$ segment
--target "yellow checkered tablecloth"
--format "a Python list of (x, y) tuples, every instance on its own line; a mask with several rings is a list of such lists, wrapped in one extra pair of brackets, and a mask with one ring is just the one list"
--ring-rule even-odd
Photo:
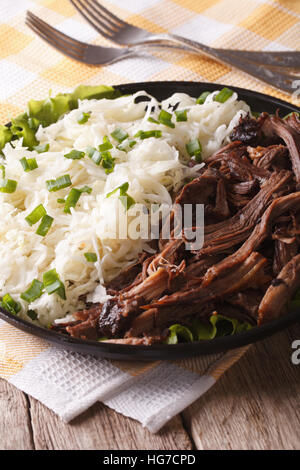
[[(215, 382), (244, 352), (246, 348), (224, 354), (194, 358), (175, 362), (143, 364), (101, 360), (65, 351), (59, 351), (43, 341), (18, 330), (0, 320), (0, 376), (27, 393), (32, 395), (68, 421), (99, 400), (116, 410), (139, 421), (154, 432), (173, 416), (179, 412), (208, 390)], [(83, 41), (101, 45), (111, 45), (89, 26), (79, 15), (68, 0), (0, 0), (0, 121), (5, 123), (24, 110), (28, 99), (44, 99), (51, 89), (53, 94), (71, 90), (79, 84), (106, 84), (111, 85), (129, 82), (167, 80), (206, 81), (249, 88), (293, 102), (296, 98), (277, 90), (245, 74), (206, 58), (189, 53), (172, 50), (161, 50), (130, 58), (105, 67), (88, 66), (67, 58), (35, 36), (24, 23), (25, 11), (29, 9), (62, 31)], [(104, 0), (103, 4), (117, 15), (129, 22), (155, 32), (173, 32), (216, 47), (261, 50), (299, 50), (300, 28), (300, 0)]]
[[(247, 75), (204, 57), (169, 50), (154, 52), (150, 55), (132, 58), (104, 67), (97, 67), (81, 64), (63, 56), (34, 35), (24, 23), (25, 10), (29, 8), (54, 26), (79, 39), (96, 44), (111, 45), (87, 24), (76, 11), (68, 0), (0, 0), (0, 75), (1, 79), (0, 100), (0, 119), (3, 124), (13, 115), (23, 111), (27, 101), (32, 98), (40, 99), (46, 97), (51, 89), (53, 93), (70, 90), (79, 84), (113, 84), (151, 80), (184, 80), (209, 81), (253, 89), (291, 101), (291, 97)], [(218, 47), (260, 50), (296, 50), (300, 44), (300, 0), (112, 0), (103, 2), (103, 4), (117, 15), (129, 22), (155, 32), (173, 32)]]

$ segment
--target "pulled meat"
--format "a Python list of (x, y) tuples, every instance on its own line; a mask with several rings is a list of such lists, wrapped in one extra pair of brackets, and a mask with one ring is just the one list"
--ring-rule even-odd
[(138, 345), (149, 345), (164, 341), (172, 324), (190, 325), (197, 319), (207, 320), (215, 312), (255, 325), (261, 325), (286, 313), (288, 303), (300, 286), (300, 190), (300, 122), (295, 113), (285, 120), (263, 113), (257, 120), (248, 116), (242, 117), (231, 135), (231, 142), (207, 159), (205, 167), (201, 169), (198, 177), (184, 186), (174, 199), (177, 204), (203, 204), (205, 217), (204, 242), (202, 247), (186, 251), (184, 234), (178, 238), (174, 236), (176, 216), (175, 205), (171, 217), (173, 238), (164, 239), (162, 230), (158, 247), (152, 256), (142, 253), (140, 259), (124, 270), (106, 288), (112, 297), (104, 303), (75, 313), (73, 322), (52, 326), (59, 331), (82, 339), (97, 339), (105, 336), (110, 343)]

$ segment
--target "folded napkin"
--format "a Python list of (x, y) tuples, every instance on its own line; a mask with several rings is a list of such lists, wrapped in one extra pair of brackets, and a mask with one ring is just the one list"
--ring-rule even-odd
[(64, 421), (70, 421), (99, 400), (114, 410), (139, 421), (152, 432), (156, 432), (169, 420), (188, 406), (207, 391), (226, 370), (241, 357), (248, 347), (243, 348), (225, 353), (203, 356), (171, 362), (158, 361), (154, 362), (132, 362), (101, 359), (53, 347), (45, 341), (23, 332), (0, 320), (0, 376), (21, 390), (35, 398), (59, 415)]
[[(40, 401), (53, 410), (67, 422), (99, 400), (119, 412), (138, 420), (154, 432), (173, 416), (178, 413), (209, 389), (228, 367), (238, 360), (246, 348), (227, 353), (172, 362), (138, 363), (103, 360), (57, 349), (37, 338), (22, 332), (0, 320), (0, 376)], [(30, 9), (56, 27), (81, 40), (97, 44), (112, 45), (105, 40), (82, 19), (68, 0), (26, 0), (20, 1), (0, 0), (0, 65), (1, 79), (0, 102), (0, 119), (2, 124), (23, 111), (29, 98), (44, 99), (51, 89), (53, 95), (75, 88), (79, 84), (116, 84), (134, 81), (181, 80), (208, 81), (249, 88), (292, 101), (291, 97), (262, 83), (247, 75), (204, 57), (169, 50), (159, 51), (115, 63), (105, 67), (92, 67), (70, 60), (36, 37), (24, 24), (25, 10)], [(119, 16), (139, 26), (158, 32), (170, 31), (218, 47), (264, 50), (294, 50), (299, 46), (299, 2), (291, 0), (231, 0), (229, 9), (226, 0), (155, 0), (129, 0), (104, 0), (103, 4)]]

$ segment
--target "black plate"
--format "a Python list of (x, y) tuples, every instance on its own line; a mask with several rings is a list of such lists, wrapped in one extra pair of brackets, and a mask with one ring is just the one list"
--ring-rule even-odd
[[(164, 360), (177, 359), (190, 356), (210, 354), (220, 352), (239, 347), (258, 341), (284, 329), (300, 320), (300, 309), (258, 328), (254, 328), (238, 335), (217, 338), (212, 340), (186, 344), (141, 346), (123, 345), (104, 343), (93, 341), (86, 341), (66, 336), (58, 333), (32, 324), (0, 309), (0, 317), (16, 327), (29, 333), (42, 338), (59, 347), (79, 352), (108, 358), (132, 360)], [(176, 92), (186, 93), (196, 98), (204, 91), (211, 91), (222, 88), (224, 85), (208, 83), (184, 82), (147, 82), (114, 86), (124, 94), (128, 94), (143, 90), (154, 96), (159, 100), (165, 99)], [(238, 93), (239, 97), (248, 103), (253, 111), (274, 113), (278, 108), (281, 116), (293, 111), (300, 112), (299, 108), (291, 104), (270, 96), (246, 89), (229, 86)]]

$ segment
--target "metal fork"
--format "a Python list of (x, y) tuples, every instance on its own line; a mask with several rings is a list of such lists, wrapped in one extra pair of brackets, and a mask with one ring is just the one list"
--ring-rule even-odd
[(26, 19), (25, 22), (34, 32), (52, 46), (64, 54), (74, 59), (84, 63), (95, 65), (103, 65), (112, 63), (115, 61), (136, 55), (138, 49), (103, 47), (85, 43), (77, 40), (59, 31), (29, 11), (27, 11)]
[(279, 67), (285, 67), (300, 68), (300, 53), (295, 51), (285, 52), (272, 52), (246, 51), (227, 49), (218, 49), (209, 47), (205, 45), (174, 34), (153, 34), (141, 28), (132, 25), (119, 18), (103, 6), (96, 0), (70, 0), (73, 5), (86, 20), (102, 35), (108, 39), (120, 45), (125, 45), (130, 47), (136, 45), (151, 45), (155, 44), (166, 45), (172, 43), (197, 52), (201, 52), (219, 59), (221, 54), (224, 57), (233, 57), (240, 60), (249, 60), (263, 65), (267, 65)]
[[(96, 65), (105, 65), (137, 54), (142, 49), (139, 45), (134, 48), (111, 48), (87, 44), (70, 37), (54, 28), (42, 20), (28, 10), (26, 18), (26, 24), (37, 34), (48, 43), (66, 55), (81, 62)], [(243, 62), (239, 59), (232, 59), (228, 60), (223, 58), (219, 60), (234, 66), (268, 83), (273, 86), (277, 87), (289, 92), (294, 91), (293, 82), (298, 77), (282, 73), (276, 73), (257, 64), (249, 62)]]

